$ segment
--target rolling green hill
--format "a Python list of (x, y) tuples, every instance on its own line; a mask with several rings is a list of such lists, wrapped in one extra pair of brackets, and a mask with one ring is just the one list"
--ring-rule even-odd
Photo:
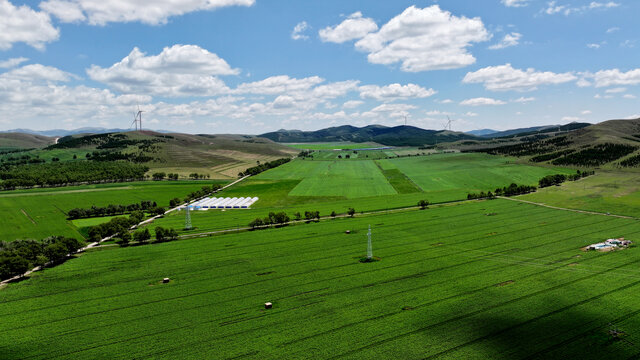
[[(297, 153), (295, 149), (275, 143), (268, 139), (245, 135), (194, 135), (173, 133), (167, 134), (150, 131), (131, 131), (131, 132), (65, 136), (59, 139), (57, 144), (50, 144), (45, 149), (31, 151), (32, 155), (44, 159), (49, 159), (51, 153), (62, 161), (71, 160), (74, 154), (79, 159), (89, 158), (107, 160), (126, 160), (148, 166), (151, 173), (156, 172), (179, 173), (183, 178), (194, 172), (222, 179), (235, 178), (239, 172), (260, 162), (267, 162), (278, 158), (289, 157)], [(38, 136), (20, 134), (26, 138)]]
[(478, 137), (460, 132), (427, 130), (411, 126), (404, 126), (388, 127), (380, 125), (372, 125), (360, 128), (352, 126), (346, 125), (345, 126), (333, 127), (316, 131), (281, 130), (264, 134), (259, 136), (278, 142), (341, 142), (346, 141), (359, 143), (366, 142), (373, 142), (384, 145), (393, 146), (414, 146), (431, 145), (444, 142), (449, 142), (466, 139), (478, 139)]
[(55, 142), (55, 138), (39, 135), (20, 133), (0, 133), (0, 150), (22, 149), (41, 148), (45, 147), (54, 143)]
[(611, 168), (630, 167), (640, 167), (640, 119), (632, 120), (612, 120), (593, 125), (577, 130), (557, 133), (552, 137), (492, 148), (484, 151), (495, 154), (530, 157), (530, 162), (549, 163), (556, 165), (567, 165), (589, 167), (607, 167)]

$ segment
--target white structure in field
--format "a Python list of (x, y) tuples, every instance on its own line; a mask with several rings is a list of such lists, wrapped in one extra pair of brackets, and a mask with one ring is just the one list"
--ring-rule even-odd
[(205, 198), (188, 205), (192, 210), (199, 210), (222, 209), (247, 209), (259, 199), (258, 197), (244, 197), (222, 198), (218, 198), (215, 197), (211, 198)]

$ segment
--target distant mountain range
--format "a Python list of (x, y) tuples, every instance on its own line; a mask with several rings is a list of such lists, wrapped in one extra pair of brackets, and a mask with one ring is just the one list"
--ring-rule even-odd
[(478, 136), (485, 136), (500, 132), (498, 130), (488, 129), (477, 129), (479, 130), (474, 130), (466, 132), (468, 134)]
[(390, 146), (411, 146), (432, 145), (438, 143), (469, 139), (477, 139), (476, 136), (463, 133), (442, 130), (438, 131), (434, 130), (427, 130), (411, 126), (402, 126), (390, 127), (379, 125), (371, 125), (359, 128), (354, 126), (344, 125), (346, 126), (333, 127), (315, 131), (285, 130), (284, 129), (260, 135), (260, 137), (264, 137), (274, 141), (283, 143), (296, 142), (341, 142), (346, 141), (359, 143), (366, 142), (373, 142)]
[[(372, 142), (392, 146), (410, 146), (433, 145), (438, 143), (451, 142), (461, 140), (478, 140), (505, 137), (530, 135), (558, 131), (569, 131), (583, 128), (592, 125), (587, 123), (573, 123), (565, 125), (555, 125), (539, 126), (501, 131), (490, 129), (473, 130), (466, 133), (442, 130), (427, 130), (412, 126), (401, 126), (389, 127), (381, 125), (370, 125), (361, 128), (348, 125), (323, 129), (315, 131), (287, 130), (283, 129), (259, 135), (277, 142), (340, 142), (344, 141), (361, 143), (366, 142)], [(0, 132), (0, 134), (25, 134), (50, 137), (54, 138), (82, 134), (92, 134), (115, 133), (131, 131), (131, 129), (126, 129), (94, 127), (86, 127), (70, 130), (58, 129), (48, 130), (14, 129)], [(158, 130), (159, 133), (171, 133), (170, 131)]]

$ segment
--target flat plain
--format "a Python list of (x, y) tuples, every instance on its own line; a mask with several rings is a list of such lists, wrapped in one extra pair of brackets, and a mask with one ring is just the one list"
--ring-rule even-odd
[[(389, 214), (332, 220), (281, 228), (128, 248), (110, 247), (87, 253), (60, 266), (34, 275), (29, 281), (11, 285), (0, 292), (0, 345), (4, 359), (107, 358), (320, 358), (374, 358), (386, 353), (398, 358), (492, 358), (496, 359), (577, 357), (582, 359), (625, 358), (639, 354), (637, 330), (640, 318), (634, 299), (640, 286), (639, 255), (636, 248), (607, 253), (584, 253), (580, 247), (611, 237), (640, 238), (640, 224), (632, 220), (556, 210), (504, 200), (478, 201)], [(365, 253), (367, 225), (373, 228), (374, 255), (381, 261), (366, 264), (358, 261)], [(609, 323), (628, 333), (626, 341), (608, 342)], [(262, 303), (272, 301), (274, 308), (266, 311)], [(170, 284), (160, 284), (163, 277), (171, 277)]]

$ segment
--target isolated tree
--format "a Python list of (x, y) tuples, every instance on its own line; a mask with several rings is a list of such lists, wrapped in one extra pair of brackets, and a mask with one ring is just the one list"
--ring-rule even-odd
[(330, 215), (332, 218), (335, 218), (336, 216), (337, 215), (335, 211), (332, 211)]
[(353, 217), (355, 213), (356, 212), (354, 208), (349, 208), (347, 212), (347, 214), (351, 217)]
[(429, 203), (427, 200), (422, 200), (418, 201), (418, 206), (422, 209), (426, 209), (428, 207)]
[(295, 214), (294, 212), (294, 216), (295, 220), (299, 221), (300, 220), (302, 216), (301, 216), (300, 212), (296, 212)]

